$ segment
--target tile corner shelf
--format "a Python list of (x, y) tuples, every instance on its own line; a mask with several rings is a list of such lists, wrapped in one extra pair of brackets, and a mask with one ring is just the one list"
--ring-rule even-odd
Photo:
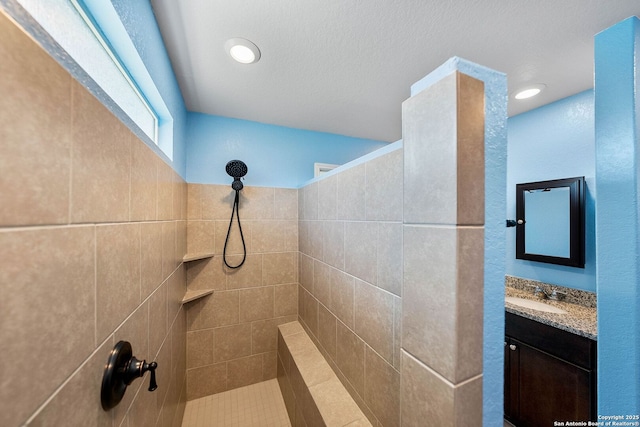
[(211, 289), (206, 289), (204, 290), (190, 290), (186, 292), (181, 302), (184, 304), (195, 300), (211, 294), (215, 291)]
[(183, 262), (189, 262), (214, 257), (214, 253), (195, 253), (193, 254), (185, 254), (183, 257)]

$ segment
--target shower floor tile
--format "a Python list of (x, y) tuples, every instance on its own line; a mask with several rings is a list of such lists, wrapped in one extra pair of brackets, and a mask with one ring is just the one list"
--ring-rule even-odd
[(183, 419), (182, 427), (291, 427), (282, 395), (276, 378), (267, 381), (209, 396), (187, 402)]

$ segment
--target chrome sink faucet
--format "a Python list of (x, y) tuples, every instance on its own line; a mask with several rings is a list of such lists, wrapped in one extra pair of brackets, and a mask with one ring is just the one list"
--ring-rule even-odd
[(566, 293), (559, 291), (553, 287), (551, 293), (547, 293), (543, 288), (539, 287), (541, 286), (527, 285), (533, 288), (533, 294), (537, 297), (541, 299), (547, 299), (557, 301), (562, 301), (566, 297)]

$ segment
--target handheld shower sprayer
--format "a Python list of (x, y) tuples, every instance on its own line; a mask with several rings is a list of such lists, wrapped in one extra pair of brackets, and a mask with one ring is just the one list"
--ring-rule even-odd
[[(235, 196), (230, 221), (223, 252), (223, 259), (224, 263), (228, 268), (235, 269), (240, 268), (244, 263), (246, 259), (246, 246), (240, 221), (239, 214), (239, 193), (243, 188), (243, 184), (240, 180), (247, 174), (248, 169), (245, 163), (239, 160), (230, 160), (226, 166), (226, 171), (233, 179), (231, 186), (235, 192)], [(231, 265), (227, 262), (226, 257), (227, 247), (232, 226), (234, 212), (236, 215), (243, 247), (243, 259), (238, 265), (234, 266)]]
[(232, 160), (227, 163), (226, 168), (226, 173), (235, 179), (232, 183), (232, 187), (235, 191), (239, 191), (243, 189), (243, 185), (240, 179), (246, 175), (248, 171), (248, 169), (245, 163), (239, 160)]

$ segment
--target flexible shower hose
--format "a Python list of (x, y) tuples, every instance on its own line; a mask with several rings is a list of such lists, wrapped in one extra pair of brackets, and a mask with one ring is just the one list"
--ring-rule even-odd
[[(225, 241), (223, 253), (223, 259), (224, 263), (228, 268), (235, 269), (240, 268), (244, 263), (246, 259), (247, 252), (241, 224), (239, 216), (239, 190), (235, 190), (235, 197), (233, 206), (229, 225), (227, 235)], [(239, 229), (243, 247), (243, 258), (241, 262), (237, 265), (233, 266), (228, 263), (226, 259), (226, 252), (233, 221), (234, 213), (236, 214)]]

